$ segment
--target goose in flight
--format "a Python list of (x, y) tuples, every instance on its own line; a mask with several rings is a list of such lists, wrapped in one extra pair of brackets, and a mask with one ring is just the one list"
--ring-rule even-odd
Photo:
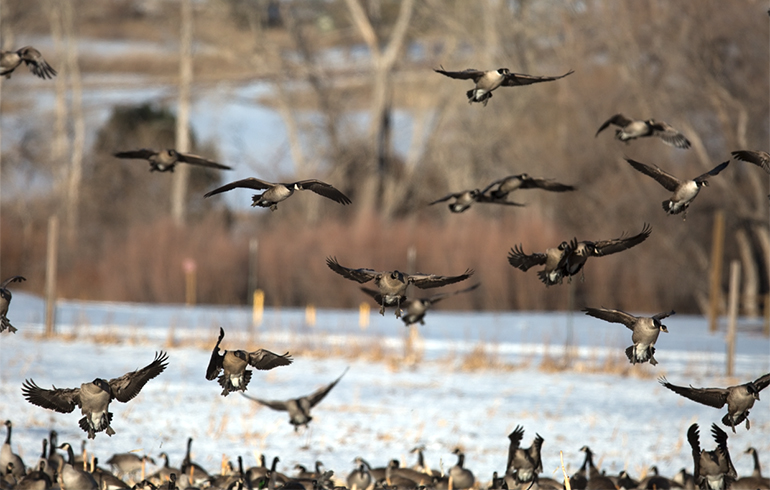
[(474, 69), (468, 69), (461, 71), (446, 71), (442, 68), (433, 71), (454, 79), (472, 80), (476, 84), (474, 88), (467, 91), (466, 94), (469, 103), (479, 102), (486, 106), (494, 90), (500, 87), (508, 87), (528, 85), (537, 83), (557, 80), (565, 77), (573, 73), (573, 69), (561, 76), (537, 76), (525, 74), (512, 73), (508, 68), (500, 68), (496, 70), (485, 71)]
[(344, 205), (350, 204), (351, 200), (344, 194), (331, 185), (316, 179), (303, 180), (291, 183), (273, 183), (254, 178), (247, 178), (224, 185), (205, 194), (205, 198), (237, 188), (247, 188), (265, 191), (261, 194), (257, 194), (252, 197), (252, 206), (268, 207), (274, 212), (277, 208), (277, 204), (287, 199), (299, 190), (309, 190), (317, 194)]

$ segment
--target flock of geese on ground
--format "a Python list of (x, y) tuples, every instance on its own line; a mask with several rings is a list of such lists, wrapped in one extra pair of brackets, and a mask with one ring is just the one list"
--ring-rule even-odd
[[(100, 470), (93, 460), (88, 471), (79, 467), (70, 444), (57, 445), (54, 432), (44, 443), (40, 461), (28, 467), (10, 449), (12, 423), (8, 420), (6, 441), (0, 453), (0, 467), (4, 472), (0, 488), (33, 489), (63, 488), (67, 490), (129, 487), (120, 477), (144, 467), (145, 459), (132, 454), (115, 455), (108, 461), (117, 473)], [(599, 473), (593, 464), (591, 450), (584, 446), (585, 458), (580, 470), (570, 478), (571, 488), (607, 489), (626, 488), (694, 488), (724, 490), (733, 482), (733, 488), (770, 488), (767, 479), (761, 478), (756, 450), (754, 475), (738, 479), (730, 458), (726, 433), (714, 423), (711, 433), (717, 445), (714, 450), (701, 450), (697, 423), (686, 432), (693, 456), (694, 472), (689, 476), (685, 470), (670, 480), (654, 473), (638, 482), (624, 472), (614, 477)], [(98, 378), (74, 388), (43, 389), (29, 378), (22, 385), (22, 394), (32, 404), (66, 414), (81, 408), (79, 424), (91, 440), (101, 431), (114, 435), (109, 404), (114, 400), (125, 403), (136, 397), (147, 382), (161, 374), (168, 365), (168, 353), (159, 352), (148, 366), (109, 380)], [(276, 472), (277, 456), (268, 470), (264, 465), (244, 471), (241, 458), (220, 476), (212, 476), (190, 460), (190, 439), (187, 455), (178, 471), (171, 471), (167, 462), (157, 473), (132, 488), (281, 488), (303, 490), (332, 487), (331, 472), (300, 470), (297, 479)], [(333, 256), (326, 259), (328, 267), (345, 278), (363, 284), (372, 280), (377, 290), (361, 288), (379, 304), (381, 314), (391, 306), (407, 325), (423, 321), (427, 309), (445, 297), (474, 290), (479, 284), (458, 291), (417, 299), (405, 296), (409, 284), (425, 290), (462, 282), (475, 272), (469, 269), (457, 277), (344, 267)], [(652, 232), (648, 224), (636, 235), (597, 241), (568, 240), (542, 253), (525, 254), (521, 245), (513, 246), (507, 261), (523, 272), (534, 266), (545, 266), (537, 275), (548, 287), (581, 273), (588, 258), (604, 256), (629, 249), (645, 241)], [(383, 468), (373, 468), (361, 459), (348, 478), (348, 487), (362, 490), (375, 486), (392, 489), (425, 488), (464, 490), (476, 484), (473, 474), (464, 467), (464, 454), (457, 448), (458, 463), (445, 475), (425, 467), (420, 450), (418, 468), (403, 468), (394, 461)], [(292, 363), (292, 357), (267, 351), (219, 350), (225, 333), (222, 328), (205, 375), (207, 380), (218, 379), (224, 397), (234, 391), (244, 392), (251, 378), (250, 366), (263, 371)], [(728, 407), (722, 422), (733, 430), (745, 421), (749, 430), (749, 410), (770, 381), (770, 373), (743, 384), (724, 388), (698, 388), (673, 385), (664, 378), (659, 379), (666, 388), (697, 402), (717, 408)], [(448, 206), (453, 213), (464, 212), (475, 203), (522, 206), (508, 198), (512, 192), (525, 189), (565, 192), (577, 190), (574, 186), (521, 174), (497, 180), (483, 188), (453, 192), (429, 204), (451, 201)], [(493, 477), (491, 488), (562, 488), (563, 484), (538, 475), (543, 471), (539, 453), (544, 439), (538, 435), (529, 449), (519, 447), (524, 431), (519, 426), (509, 435), (510, 447), (504, 478)], [(637, 317), (616, 309), (584, 308), (586, 314), (610, 322), (623, 324), (632, 331), (632, 343), (625, 352), (630, 362), (657, 364), (654, 347), (660, 331), (669, 331), (661, 321), (675, 312), (660, 313), (651, 317)], [(352, 201), (332, 185), (315, 179), (278, 184), (248, 177), (219, 187), (203, 195), (208, 197), (240, 187), (263, 191), (252, 198), (252, 205), (276, 210), (278, 204), (300, 190), (308, 190), (347, 206)], [(626, 158), (633, 169), (653, 178), (673, 194), (661, 204), (666, 214), (685, 214), (703, 186), (727, 167), (729, 160), (692, 179), (680, 179), (657, 167)], [(487, 104), (496, 89), (559, 80), (573, 73), (550, 77), (511, 73), (507, 68), (487, 71), (474, 70), (447, 71), (442, 68), (434, 71), (453, 79), (472, 80), (475, 86), (466, 93), (469, 102)], [(668, 123), (652, 120), (634, 120), (617, 113), (601, 125), (595, 136), (611, 125), (617, 126), (615, 137), (624, 143), (642, 137), (657, 137), (667, 144), (684, 150), (690, 147), (688, 139)], [(117, 158), (148, 160), (151, 171), (172, 172), (177, 164), (184, 163), (223, 170), (231, 168), (200, 156), (169, 150), (141, 149), (114, 153)], [(281, 402), (248, 397), (273, 409), (287, 411), (295, 430), (311, 422), (310, 410), (341, 380), (342, 376), (308, 396)], [(0, 75), (9, 76), (23, 61), (37, 77), (45, 79), (57, 75), (38, 50), (26, 46), (16, 51), (0, 51)], [(6, 317), (11, 298), (7, 285), (25, 279), (15, 275), (0, 284), (0, 331), (16, 332)], [(770, 172), (770, 155), (764, 151), (733, 151), (733, 158), (753, 163)], [(58, 448), (67, 453), (66, 459), (56, 452)]]

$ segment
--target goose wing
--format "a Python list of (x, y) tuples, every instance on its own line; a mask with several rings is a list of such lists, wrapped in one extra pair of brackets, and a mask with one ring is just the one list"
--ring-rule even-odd
[(615, 323), (620, 323), (632, 330), (638, 318), (621, 310), (600, 308), (593, 308), (587, 307), (582, 310), (588, 315), (605, 321)]
[(691, 144), (687, 138), (677, 130), (668, 124), (662, 121), (653, 123), (651, 126), (653, 130), (653, 135), (660, 137), (666, 144), (682, 149), (686, 149), (690, 148)]
[(177, 152), (178, 157), (178, 161), (190, 164), (225, 170), (232, 170), (232, 167), (227, 166), (194, 154)]
[(730, 152), (735, 159), (747, 162), (752, 163), (761, 167), (770, 174), (770, 156), (767, 152), (761, 151), (741, 150)]
[(476, 284), (464, 289), (451, 292), (440, 293), (430, 296), (427, 300), (431, 305), (436, 303), (448, 297), (469, 292), (476, 289), (480, 286), (480, 283), (476, 283)]
[(25, 399), (29, 402), (35, 405), (62, 413), (69, 413), (73, 411), (76, 406), (80, 406), (80, 388), (70, 389), (44, 389), (40, 387), (31, 379), (26, 379), (22, 386), (22, 392)]
[(537, 83), (557, 80), (565, 77), (575, 72), (571, 70), (564, 74), (559, 76), (538, 76), (525, 74), (509, 73), (505, 76), (502, 86), (519, 86)]
[(513, 431), (508, 435), (509, 441), (508, 456), (506, 468), (506, 471), (511, 471), (513, 461), (515, 454), (519, 447), (524, 434), (524, 430), (523, 427), (517, 425)]
[(523, 177), (522, 180), (521, 189), (530, 189), (537, 188), (554, 192), (564, 192), (577, 190), (574, 186), (562, 184), (552, 179), (548, 179), (527, 177)]
[(672, 192), (676, 191), (678, 187), (683, 183), (680, 180), (656, 166), (652, 166), (627, 158), (624, 159), (637, 170), (653, 178), (665, 188)]
[[(374, 299), (377, 304), (381, 304), (383, 299), (382, 294), (378, 291), (363, 287), (360, 287), (361, 292), (362, 291)], [(403, 299), (407, 299), (404, 296)]]
[(442, 66), (441, 69), (434, 69), (434, 71), (443, 75), (456, 79), (472, 79), (475, 83), (483, 76), (485, 72), (483, 71), (471, 68), (461, 71), (445, 71)]
[(547, 260), (547, 255), (543, 253), (535, 253), (528, 255), (524, 253), (521, 244), (514, 246), (508, 254), (508, 260), (510, 265), (523, 271), (526, 271), (530, 268), (537, 265), (544, 265)]
[(146, 383), (160, 374), (165, 370), (168, 364), (168, 355), (165, 351), (156, 352), (155, 359), (149, 364), (143, 368), (128, 373), (118, 378), (110, 379), (109, 384), (112, 392), (112, 396), (119, 401), (125, 403), (136, 397)]
[(297, 186), (302, 190), (309, 190), (317, 194), (344, 205), (350, 204), (351, 200), (344, 194), (330, 184), (314, 179), (306, 180), (299, 181), (293, 184), (289, 184), (286, 186)]
[(718, 451), (724, 459), (728, 468), (727, 475), (734, 479), (737, 478), (737, 473), (732, 463), (727, 445), (728, 435), (716, 424), (712, 422), (712, 435), (717, 445)]
[(30, 46), (19, 49), (18, 54), (33, 74), (43, 79), (49, 79), (58, 74), (45, 60), (40, 52), (36, 49)]
[(758, 378), (754, 381), (754, 385), (757, 387), (758, 391), (761, 391), (769, 385), (770, 385), (770, 373), (768, 373)]
[(620, 113), (614, 115), (603, 123), (597, 131), (595, 137), (601, 132), (605, 129), (611, 124), (621, 127), (625, 127), (633, 122), (633, 120), (627, 118)]
[[(699, 478), (700, 471), (699, 471), (701, 451), (699, 441), (699, 427), (697, 423), (693, 423), (689, 428), (687, 434), (687, 438), (689, 443), (691, 447), (694, 464), (694, 475), (696, 479)], [(697, 480), (695, 484), (700, 484)]]
[(460, 191), (462, 192), (451, 193), (445, 196), (430, 203), (429, 204), (429, 205), (433, 205), (442, 202), (448, 201), (449, 199), (456, 198), (468, 191)]
[(306, 397), (310, 404), (310, 407), (313, 407), (319, 403), (337, 384), (341, 379), (347, 372), (349, 368), (346, 369), (336, 380), (325, 386), (320, 388), (311, 394)]
[(471, 276), (475, 271), (471, 269), (467, 269), (463, 274), (455, 276), (442, 276), (431, 274), (422, 274), (420, 273), (407, 275), (407, 281), (422, 289), (438, 287), (456, 283), (464, 280)]
[(7, 278), (7, 279), (0, 284), (0, 289), (2, 289), (6, 288), (8, 284), (15, 282), (19, 282), (26, 281), (26, 278), (22, 276), (18, 275)]
[(271, 188), (276, 185), (276, 184), (251, 177), (249, 178), (243, 179), (226, 184), (209, 192), (204, 194), (204, 198), (210, 197), (210, 196), (224, 192), (237, 188), (249, 188), (258, 190)]
[(479, 203), (487, 203), (505, 205), (523, 207), (527, 206), (524, 204), (506, 200), (507, 195), (499, 198), (496, 198), (490, 195), (479, 194), (475, 197), (475, 201)]
[(279, 400), (266, 400), (250, 396), (244, 393), (241, 393), (242, 396), (246, 398), (268, 407), (274, 410), (281, 411), (287, 411), (287, 402)]
[(294, 361), (288, 352), (283, 355), (279, 355), (264, 349), (260, 349), (248, 354), (248, 364), (260, 370), (269, 370), (276, 367), (289, 365)]
[(659, 321), (675, 314), (675, 310), (670, 310), (672, 311), (659, 313), (650, 318), (652, 318)]
[(696, 182), (701, 182), (705, 180), (710, 176), (715, 176), (719, 174), (723, 170), (730, 164), (729, 160), (718, 165), (710, 171), (698, 176), (693, 180)]
[(716, 408), (722, 408), (727, 401), (729, 390), (721, 388), (695, 388), (691, 386), (687, 387), (674, 385), (668, 382), (665, 377), (660, 377), (659, 382), (667, 388), (684, 397), (699, 403)]
[(327, 257), (326, 261), (327, 265), (330, 269), (348, 279), (356, 281), (360, 283), (365, 283), (382, 275), (382, 273), (369, 269), (353, 269), (342, 266), (338, 263), (336, 257)]
[(616, 239), (598, 241), (594, 243), (595, 251), (595, 256), (605, 256), (629, 249), (641, 243), (649, 237), (651, 233), (651, 227), (649, 224), (645, 223), (642, 231), (639, 234), (629, 237), (622, 236)]
[(118, 152), (114, 153), (113, 156), (118, 158), (131, 159), (140, 159), (149, 160), (152, 156), (159, 155), (157, 151), (150, 149), (140, 149), (138, 150), (134, 150)]
[(215, 380), (219, 373), (222, 369), (222, 364), (224, 355), (219, 354), (219, 348), (220, 344), (223, 339), (225, 334), (223, 329), (224, 328), (220, 327), (220, 331), (217, 343), (213, 349), (207, 369), (206, 374), (206, 380)]

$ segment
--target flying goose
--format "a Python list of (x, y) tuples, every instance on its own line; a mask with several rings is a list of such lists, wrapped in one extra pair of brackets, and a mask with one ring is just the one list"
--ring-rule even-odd
[(483, 196), (488, 194), (496, 200), (506, 199), (509, 193), (519, 189), (540, 189), (553, 192), (562, 192), (575, 191), (576, 187), (559, 183), (552, 179), (534, 178), (523, 172), (522, 174), (514, 175), (503, 178), (493, 182), (480, 192)]
[(475, 480), (473, 473), (468, 469), (464, 468), (464, 462), (465, 456), (463, 452), (460, 448), (456, 448), (453, 452), (458, 458), (457, 464), (450, 468), (449, 473), (449, 477), (451, 482), (450, 486), (452, 489), (461, 490), (467, 489), (473, 487)]
[(261, 194), (252, 195), (252, 206), (268, 207), (274, 212), (277, 208), (277, 204), (289, 198), (297, 190), (309, 190), (317, 194), (344, 205), (350, 204), (351, 200), (344, 194), (331, 185), (316, 179), (303, 180), (291, 183), (273, 183), (251, 177), (229, 183), (205, 194), (204, 198), (237, 188), (247, 188), (265, 191)]
[(562, 283), (562, 272), (557, 268), (561, 264), (565, 254), (569, 252), (569, 244), (564, 241), (556, 247), (546, 249), (545, 253), (541, 253), (525, 254), (521, 244), (514, 246), (508, 254), (508, 262), (514, 267), (525, 272), (535, 265), (545, 265), (544, 269), (538, 272), (538, 276), (542, 282), (548, 286)]
[(509, 440), (508, 459), (506, 467), (506, 474), (511, 476), (517, 484), (535, 481), (538, 479), (538, 475), (543, 471), (541, 456), (541, 449), (544, 439), (537, 433), (530, 447), (525, 449), (520, 447), (525, 430), (521, 426), (517, 426), (508, 436)]
[(670, 125), (664, 122), (652, 119), (644, 120), (635, 120), (629, 119), (621, 114), (616, 114), (602, 124), (596, 133), (595, 137), (611, 124), (620, 127), (616, 131), (615, 137), (619, 140), (625, 142), (638, 138), (655, 136), (661, 138), (664, 143), (682, 149), (688, 149), (691, 145), (687, 138)]
[(467, 91), (466, 95), (469, 103), (480, 102), (486, 107), (488, 101), (492, 96), (492, 91), (500, 87), (522, 86), (537, 83), (557, 80), (565, 77), (573, 73), (573, 69), (561, 76), (536, 76), (524, 74), (511, 73), (508, 68), (500, 68), (496, 70), (483, 71), (474, 69), (468, 69), (461, 71), (447, 71), (442, 68), (433, 71), (452, 78), (465, 80), (470, 79), (475, 83), (475, 88)]
[(651, 233), (651, 228), (649, 224), (645, 223), (642, 230), (639, 234), (628, 237), (624, 232), (619, 238), (599, 241), (595, 242), (591, 241), (582, 241), (578, 242), (577, 238), (573, 238), (570, 242), (560, 262), (556, 267), (555, 275), (570, 278), (581, 271), (581, 278), (585, 278), (582, 272), (585, 264), (590, 257), (600, 257), (620, 252), (633, 247), (641, 243), (649, 237)]
[(673, 193), (669, 200), (663, 201), (662, 206), (668, 215), (683, 213), (683, 219), (686, 219), (687, 209), (698, 194), (702, 186), (708, 186), (708, 177), (717, 175), (729, 165), (729, 160), (722, 163), (711, 170), (690, 180), (680, 180), (656, 166), (650, 166), (640, 162), (625, 158), (635, 169), (653, 178), (665, 188)]
[(30, 46), (27, 46), (15, 51), (0, 51), (0, 76), (4, 76), (9, 79), (15, 70), (23, 61), (33, 74), (43, 79), (49, 79), (58, 74), (44, 59), (38, 50)]
[(745, 419), (747, 431), (750, 427), (749, 409), (753, 407), (755, 400), (760, 400), (759, 393), (770, 384), (770, 372), (752, 381), (739, 385), (723, 388), (695, 388), (691, 386), (687, 387), (674, 385), (668, 382), (665, 377), (660, 377), (659, 381), (662, 385), (680, 395), (702, 404), (721, 409), (727, 403), (727, 413), (722, 419), (723, 424), (730, 427), (735, 433), (735, 426), (741, 424)]
[(767, 172), (770, 173), (770, 154), (764, 151), (740, 150), (738, 151), (732, 151), (731, 153), (734, 159), (746, 162), (752, 163), (762, 168)]
[(74, 453), (70, 444), (65, 442), (58, 448), (67, 451), (68, 459), (60, 471), (60, 477), (64, 488), (70, 489), (87, 490), (98, 490), (99, 487), (92, 475), (84, 470), (77, 468), (74, 462)]
[(11, 325), (10, 321), (7, 319), (7, 315), (12, 296), (11, 292), (6, 288), (10, 283), (17, 282), (21, 282), (27, 280), (22, 276), (17, 275), (6, 279), (0, 285), (0, 334), (7, 329), (10, 333), (15, 333), (17, 329)]
[(448, 206), (451, 212), (456, 213), (461, 213), (469, 209), (474, 202), (483, 203), (488, 203), (522, 207), (526, 205), (518, 203), (506, 201), (502, 199), (493, 198), (483, 193), (477, 188), (472, 190), (465, 190), (449, 194), (430, 203), (432, 205), (454, 199)]
[(699, 424), (693, 423), (688, 430), (687, 437), (691, 447), (694, 465), (693, 473), (696, 484), (703, 490), (723, 490), (729, 487), (731, 482), (737, 478), (737, 473), (732, 463), (727, 445), (728, 435), (716, 425), (712, 424), (712, 435), (718, 447), (711, 451), (701, 450), (699, 442)]
[[(481, 283), (477, 283), (467, 288), (449, 293), (439, 293), (426, 298), (409, 298), (404, 300), (402, 304), (403, 309), (401, 319), (407, 327), (417, 323), (424, 325), (424, 318), (428, 310), (436, 303), (448, 297), (472, 291), (476, 289)], [(379, 291), (361, 287), (361, 290), (373, 298), (378, 304), (382, 304), (382, 297)]]
[(327, 257), (326, 262), (330, 269), (348, 279), (363, 283), (373, 280), (378, 289), (381, 296), (380, 307), (380, 312), (382, 316), (386, 306), (396, 305), (396, 317), (401, 317), (401, 302), (406, 300), (405, 292), (408, 286), (412, 284), (421, 289), (434, 288), (456, 283), (466, 279), (475, 272), (469, 268), (462, 275), (454, 276), (439, 276), (431, 274), (406, 274), (397, 270), (384, 272), (380, 272), (365, 268), (353, 269), (342, 266), (338, 263), (336, 257)]
[(159, 151), (150, 149), (140, 149), (138, 150), (125, 151), (113, 153), (113, 156), (123, 159), (137, 159), (148, 160), (150, 167), (150, 171), (167, 172), (173, 172), (176, 165), (180, 163), (184, 163), (225, 170), (232, 170), (232, 168), (194, 154), (178, 152), (174, 149), (168, 149)]
[(4, 425), (6, 426), (7, 432), (6, 438), (4, 443), (0, 449), (0, 468), (7, 468), (9, 463), (13, 463), (13, 468), (12, 475), (17, 478), (21, 478), (25, 473), (26, 468), (21, 457), (13, 452), (11, 443), (12, 431), (12, 423), (10, 420), (6, 420)]
[(649, 361), (652, 366), (658, 364), (654, 357), (655, 350), (654, 346), (661, 331), (667, 333), (668, 329), (660, 321), (676, 313), (674, 311), (659, 313), (651, 317), (640, 317), (634, 316), (621, 310), (587, 307), (582, 310), (588, 315), (613, 323), (621, 323), (632, 331), (633, 345), (624, 350), (631, 364), (642, 363)]
[(25, 380), (22, 387), (22, 392), (27, 401), (35, 405), (62, 413), (70, 413), (77, 407), (81, 408), (81, 412), (84, 416), (79, 422), (80, 427), (87, 432), (89, 439), (94, 439), (96, 432), (105, 431), (110, 436), (116, 433), (110, 426), (113, 414), (108, 411), (110, 402), (114, 400), (125, 403), (136, 397), (147, 382), (162, 373), (167, 366), (168, 355), (162, 351), (155, 354), (155, 359), (145, 367), (108, 381), (101, 378), (96, 378), (91, 382), (81, 384), (80, 388), (68, 389), (58, 389), (54, 387), (50, 390), (41, 388), (31, 379)]
[(295, 433), (301, 425), (307, 427), (312, 419), (310, 412), (312, 408), (322, 401), (327, 394), (333, 389), (349, 369), (347, 369), (334, 381), (329, 384), (318, 389), (309, 395), (284, 401), (278, 400), (266, 400), (242, 394), (244, 397), (277, 411), (287, 411), (290, 418), (289, 423), (294, 426)]
[(269, 370), (276, 367), (290, 365), (293, 361), (288, 352), (282, 356), (264, 349), (249, 352), (242, 350), (226, 350), (221, 355), (219, 351), (219, 346), (224, 337), (224, 330), (220, 326), (220, 333), (216, 344), (213, 349), (206, 373), (206, 379), (210, 381), (218, 378), (218, 382), (223, 389), (221, 395), (226, 397), (230, 392), (239, 391), (245, 391), (250, 381), (252, 373), (248, 366), (261, 370)]

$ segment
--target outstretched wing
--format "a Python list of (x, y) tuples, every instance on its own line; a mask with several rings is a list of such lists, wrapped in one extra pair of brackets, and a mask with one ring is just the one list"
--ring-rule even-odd
[(769, 385), (770, 385), (770, 373), (768, 373), (758, 378), (753, 382), (756, 387), (758, 391), (761, 391)]
[(220, 344), (223, 339), (225, 334), (223, 329), (224, 328), (220, 327), (220, 331), (218, 339), (216, 344), (213, 349), (207, 369), (206, 374), (206, 379), (210, 381), (216, 379), (220, 372), (222, 368), (222, 364), (224, 355), (219, 354), (219, 348)]
[(477, 283), (465, 289), (450, 292), (440, 293), (433, 295), (429, 298), (427, 298), (431, 305), (436, 303), (448, 297), (469, 292), (478, 288), (481, 283)]
[(519, 86), (537, 83), (557, 80), (565, 77), (575, 72), (571, 70), (560, 76), (537, 76), (525, 74), (509, 73), (505, 76), (502, 86)]
[(737, 473), (732, 463), (727, 445), (728, 436), (716, 423), (712, 423), (712, 435), (717, 445), (717, 449), (727, 464), (728, 469), (726, 474), (734, 479), (737, 478)]
[(693, 460), (694, 462), (694, 469), (693, 474), (696, 480), (696, 484), (700, 484), (700, 461), (701, 451), (699, 441), (699, 427), (697, 423), (693, 423), (689, 428), (687, 434), (687, 439), (691, 446)]
[(562, 184), (552, 179), (526, 177), (522, 178), (521, 189), (530, 189), (537, 188), (554, 192), (564, 192), (577, 190), (574, 186)]
[(603, 123), (597, 131), (595, 137), (601, 132), (605, 129), (611, 124), (621, 127), (625, 127), (633, 122), (632, 120), (627, 118), (620, 113), (616, 114)]
[(19, 282), (26, 281), (26, 278), (22, 276), (18, 275), (7, 278), (7, 279), (0, 284), (0, 289), (2, 289), (6, 288), (8, 284), (15, 282)]
[(296, 185), (303, 190), (310, 190), (315, 193), (322, 196), (344, 205), (350, 204), (352, 201), (343, 193), (331, 185), (315, 179), (310, 179), (297, 182), (290, 185)]
[(490, 195), (480, 194), (475, 197), (475, 201), (479, 203), (487, 203), (504, 205), (524, 207), (527, 205), (511, 201), (507, 201), (507, 195), (499, 198)]
[(650, 166), (640, 162), (628, 158), (624, 159), (637, 170), (653, 178), (665, 188), (670, 191), (673, 192), (680, 186), (682, 182), (672, 175), (667, 173), (658, 167), (656, 166)]
[(326, 261), (327, 265), (330, 269), (348, 279), (356, 281), (360, 283), (365, 283), (381, 275), (383, 273), (368, 269), (353, 269), (342, 266), (338, 263), (336, 257), (327, 257)]
[(761, 151), (742, 150), (730, 152), (735, 159), (755, 164), (761, 167), (770, 174), (770, 156), (767, 152)]
[(177, 152), (178, 157), (178, 161), (196, 165), (203, 166), (225, 170), (232, 170), (232, 168), (230, 167), (205, 158), (197, 155), (186, 153), (181, 153)]
[(529, 449), (529, 455), (533, 462), (535, 467), (534, 471), (538, 474), (543, 471), (542, 465), (541, 452), (542, 445), (544, 442), (544, 438), (536, 433), (536, 436), (531, 447)]
[(248, 364), (260, 370), (269, 370), (276, 367), (290, 365), (293, 361), (292, 357), (290, 356), (288, 352), (283, 355), (279, 355), (264, 349), (260, 349), (248, 354)]
[(26, 379), (22, 386), (22, 392), (25, 399), (32, 404), (48, 409), (54, 410), (61, 413), (69, 413), (73, 411), (76, 406), (80, 406), (80, 389), (56, 389), (54, 386), (51, 390), (40, 388), (32, 379)]
[(524, 434), (524, 430), (523, 427), (517, 425), (513, 431), (508, 435), (509, 441), (508, 456), (506, 468), (506, 471), (509, 472), (512, 470), (512, 465), (513, 461), (516, 451), (519, 447)]
[(595, 242), (594, 245), (596, 251), (594, 256), (605, 256), (629, 249), (641, 243), (649, 237), (651, 233), (651, 227), (649, 224), (645, 223), (642, 230), (639, 234), (629, 237), (622, 236), (616, 239), (606, 240)]
[(730, 164), (729, 160), (718, 165), (710, 171), (703, 174), (693, 179), (696, 182), (701, 182), (705, 180), (710, 176), (715, 176), (719, 174), (723, 170)]
[(259, 190), (263, 189), (267, 189), (275, 185), (275, 184), (251, 177), (232, 182), (224, 185), (204, 194), (204, 198), (210, 197), (210, 196), (224, 192), (237, 188), (247, 188)]
[(586, 314), (603, 320), (608, 322), (617, 323), (621, 323), (633, 331), (633, 326), (637, 319), (638, 318), (621, 310), (600, 308), (595, 308), (586, 307), (582, 311), (586, 312)]
[(674, 385), (668, 382), (665, 377), (660, 377), (658, 380), (662, 385), (680, 395), (699, 403), (716, 408), (722, 408), (726, 403), (729, 390), (720, 388), (695, 388), (691, 386), (687, 387)]
[(30, 46), (19, 49), (18, 53), (27, 66), (33, 74), (43, 79), (49, 79), (58, 74), (45, 60), (40, 52), (36, 49)]
[(310, 404), (310, 407), (313, 407), (319, 403), (337, 384), (341, 379), (347, 372), (349, 368), (346, 369), (336, 380), (329, 384), (325, 386), (320, 388), (311, 394), (306, 397)]
[(158, 152), (154, 150), (148, 149), (140, 149), (136, 150), (117, 152), (112, 155), (118, 158), (131, 159), (143, 159), (147, 160), (154, 156), (158, 154)]
[(471, 276), (475, 271), (471, 269), (467, 269), (463, 274), (456, 276), (440, 276), (431, 274), (429, 275), (420, 273), (407, 275), (407, 281), (422, 289), (438, 287), (456, 283), (464, 280)]
[[(374, 299), (377, 304), (382, 304), (383, 298), (380, 292), (378, 291), (363, 287), (360, 287), (361, 292), (362, 291)], [(407, 298), (405, 296), (401, 296), (401, 301), (403, 301)]]
[(241, 393), (242, 396), (246, 398), (261, 404), (270, 408), (274, 410), (283, 411), (287, 411), (287, 402), (278, 400), (265, 400), (250, 396), (244, 393)]
[(441, 69), (434, 69), (434, 71), (443, 75), (456, 79), (472, 79), (475, 83), (483, 76), (485, 72), (480, 70), (470, 68), (462, 71), (445, 71), (442, 66)]
[(652, 318), (659, 321), (675, 314), (675, 310), (670, 310), (672, 311), (659, 313), (653, 316)]
[(508, 254), (508, 260), (510, 265), (523, 271), (526, 271), (530, 268), (537, 265), (544, 265), (547, 260), (547, 255), (542, 253), (535, 253), (528, 255), (523, 252), (521, 245), (515, 245)]
[(155, 359), (145, 367), (135, 371), (126, 374), (118, 378), (111, 379), (109, 382), (113, 397), (119, 401), (125, 403), (136, 397), (146, 383), (160, 374), (164, 371), (168, 364), (168, 355), (165, 351), (156, 352)]
[(651, 127), (653, 130), (653, 135), (660, 137), (666, 144), (682, 149), (688, 149), (691, 145), (688, 139), (678, 131), (667, 123), (660, 121), (652, 124)]
[(467, 191), (463, 191), (461, 192), (455, 193), (451, 193), (445, 196), (430, 203), (429, 204), (429, 205), (433, 205), (438, 203), (447, 201), (450, 199), (458, 197)]

